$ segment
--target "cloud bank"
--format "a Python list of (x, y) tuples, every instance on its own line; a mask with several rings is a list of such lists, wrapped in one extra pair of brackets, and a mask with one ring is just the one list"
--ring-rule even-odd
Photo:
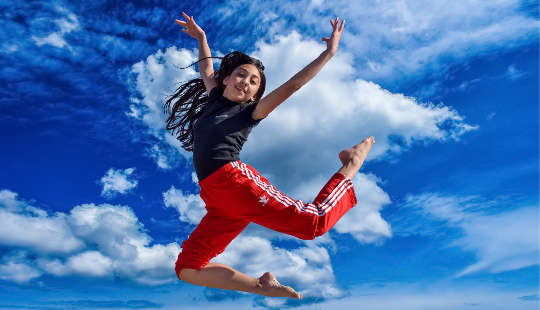
[(57, 212), (49, 215), (45, 210), (33, 206), (17, 197), (16, 193), (4, 189), (0, 191), (0, 245), (9, 246), (12, 250), (1, 258), (0, 267), (0, 278), (21, 283), (27, 282), (44, 274), (58, 276), (75, 275), (89, 277), (123, 277), (145, 284), (155, 285), (170, 282), (176, 279), (173, 266), (180, 249), (176, 243), (163, 244), (151, 244), (151, 239), (131, 209), (127, 206), (84, 204), (76, 206), (68, 213)]

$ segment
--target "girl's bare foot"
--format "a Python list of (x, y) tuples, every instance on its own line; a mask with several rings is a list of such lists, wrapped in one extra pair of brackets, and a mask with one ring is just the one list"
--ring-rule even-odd
[(350, 148), (344, 150), (339, 153), (339, 158), (343, 165), (346, 165), (354, 157), (358, 157), (363, 162), (372, 145), (376, 142), (373, 136), (370, 136), (362, 141), (362, 142)]
[(263, 292), (261, 293), (265, 296), (274, 297), (286, 297), (300, 299), (302, 298), (301, 294), (297, 293), (293, 288), (286, 286), (281, 285), (277, 280), (270, 272), (266, 272), (258, 279), (257, 284), (258, 287), (262, 288)]

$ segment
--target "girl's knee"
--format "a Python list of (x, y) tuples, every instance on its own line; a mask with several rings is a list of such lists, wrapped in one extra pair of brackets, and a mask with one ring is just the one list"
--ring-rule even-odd
[(178, 278), (183, 281), (190, 283), (192, 282), (191, 279), (193, 279), (196, 275), (196, 273), (200, 270), (189, 268), (183, 268), (179, 270), (178, 269), (177, 274)]
[(181, 280), (188, 282), (193, 278), (194, 273), (199, 271), (208, 263), (209, 259), (198, 259), (194, 257), (187, 256), (185, 250), (179, 254), (179, 255), (175, 264), (175, 272), (178, 278)]

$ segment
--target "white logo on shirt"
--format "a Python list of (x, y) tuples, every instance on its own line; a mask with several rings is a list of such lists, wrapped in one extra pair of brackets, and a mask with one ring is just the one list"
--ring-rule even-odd
[(227, 115), (220, 115), (216, 116), (216, 118), (221, 117), (230, 117)]

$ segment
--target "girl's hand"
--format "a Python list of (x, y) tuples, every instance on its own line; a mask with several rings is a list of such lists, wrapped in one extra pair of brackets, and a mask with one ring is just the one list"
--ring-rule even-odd
[(339, 18), (338, 16), (335, 20), (330, 20), (333, 30), (331, 35), (330, 38), (325, 37), (321, 39), (327, 43), (327, 50), (330, 54), (334, 55), (337, 51), (341, 35), (344, 27), (345, 21), (344, 19), (339, 26), (338, 28)]
[(180, 25), (186, 28), (181, 30), (186, 33), (192, 37), (198, 40), (202, 39), (205, 35), (205, 33), (196, 23), (193, 18), (193, 16), (188, 16), (185, 12), (181, 12), (186, 21), (185, 22), (177, 19), (175, 19), (175, 22)]

